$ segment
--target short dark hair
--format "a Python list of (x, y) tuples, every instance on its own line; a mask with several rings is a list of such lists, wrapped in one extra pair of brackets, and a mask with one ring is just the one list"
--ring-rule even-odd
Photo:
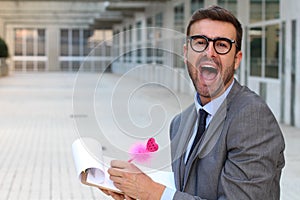
[(204, 19), (208, 19), (220, 21), (227, 22), (231, 23), (235, 28), (236, 30), (236, 34), (237, 50), (241, 50), (242, 38), (243, 31), (242, 28), (241, 24), (237, 18), (229, 11), (221, 7), (215, 5), (207, 8), (202, 8), (197, 10), (193, 13), (189, 22), (186, 29), (186, 35), (189, 36), (191, 26), (197, 21)]

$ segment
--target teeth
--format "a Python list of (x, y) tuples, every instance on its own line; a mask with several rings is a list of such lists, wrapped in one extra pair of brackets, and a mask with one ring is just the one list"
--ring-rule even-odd
[(214, 68), (212, 65), (203, 65), (203, 67), (209, 67)]

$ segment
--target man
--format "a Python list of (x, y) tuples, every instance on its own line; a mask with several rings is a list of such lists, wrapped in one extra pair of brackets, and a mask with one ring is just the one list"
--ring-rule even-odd
[[(272, 200), (280, 198), (280, 188), (279, 183), (281, 171), (284, 166), (284, 140), (277, 122), (267, 105), (260, 97), (246, 87), (241, 86), (234, 78), (234, 73), (238, 68), (242, 58), (241, 46), (242, 34), (242, 28), (240, 23), (230, 12), (217, 6), (213, 6), (206, 9), (200, 9), (194, 13), (187, 27), (187, 39), (184, 48), (185, 63), (196, 90), (195, 103), (174, 118), (170, 127), (171, 149), (173, 163), (172, 167), (175, 177), (176, 191), (154, 182), (137, 168), (133, 164), (122, 161), (113, 161), (109, 173), (116, 186), (126, 194), (124, 196), (105, 191), (116, 199), (173, 199), (177, 200), (202, 199), (235, 199), (239, 200), (254, 199)], [(198, 131), (198, 123), (202, 130)]]

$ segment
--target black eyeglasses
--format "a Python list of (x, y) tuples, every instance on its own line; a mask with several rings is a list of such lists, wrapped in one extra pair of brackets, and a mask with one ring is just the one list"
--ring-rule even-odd
[(188, 38), (190, 41), (191, 48), (196, 52), (200, 53), (204, 51), (208, 46), (210, 41), (214, 42), (213, 43), (213, 46), (215, 50), (217, 53), (222, 55), (226, 54), (231, 50), (233, 42), (234, 44), (237, 41), (226, 38), (222, 38), (222, 37), (212, 39), (207, 37), (203, 35), (195, 35), (193, 36), (188, 36)]

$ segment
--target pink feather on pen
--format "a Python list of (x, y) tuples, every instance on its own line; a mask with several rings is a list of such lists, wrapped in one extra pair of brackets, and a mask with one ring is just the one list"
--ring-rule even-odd
[(147, 142), (148, 143), (142, 143), (140, 142), (135, 144), (130, 148), (129, 152), (131, 156), (131, 159), (128, 160), (128, 162), (132, 162), (133, 160), (139, 163), (144, 163), (150, 160), (152, 156), (151, 152), (152, 153), (158, 150), (158, 144), (156, 143), (154, 138), (150, 138)]

